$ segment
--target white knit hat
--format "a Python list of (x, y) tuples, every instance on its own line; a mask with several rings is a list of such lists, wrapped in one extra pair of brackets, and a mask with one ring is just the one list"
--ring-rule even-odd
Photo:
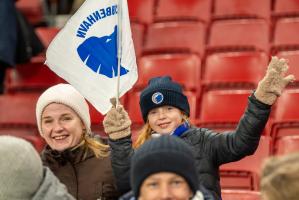
[(82, 120), (86, 128), (87, 134), (91, 134), (91, 124), (90, 119), (89, 108), (87, 103), (85, 99), (72, 85), (68, 84), (58, 84), (56, 85), (51, 87), (46, 90), (39, 98), (37, 102), (36, 109), (36, 116), (39, 133), (42, 135), (41, 124), (41, 118), (44, 108), (48, 105), (52, 103), (60, 103), (65, 105), (73, 109), (78, 115)]
[(1, 135), (0, 138), (0, 200), (27, 200), (31, 199), (39, 187), (43, 179), (43, 169), (42, 162), (38, 154), (32, 145), (28, 142), (20, 138), (9, 136), (5, 136)]

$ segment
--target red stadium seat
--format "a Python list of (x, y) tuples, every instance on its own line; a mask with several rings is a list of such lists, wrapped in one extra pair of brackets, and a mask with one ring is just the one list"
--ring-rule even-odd
[(48, 47), (52, 40), (56, 35), (59, 31), (59, 28), (53, 27), (37, 27), (35, 30), (36, 33), (39, 38), (46, 49)]
[(281, 137), (281, 139), (277, 140), (276, 144), (274, 148), (274, 153), (277, 155), (283, 155), (292, 153), (299, 152), (299, 134), (296, 136), (289, 136)]
[(270, 156), (270, 152), (272, 143), (271, 137), (267, 136), (262, 136), (258, 147), (254, 155), (248, 156), (244, 158), (239, 161), (225, 164), (220, 167), (220, 176), (221, 188), (226, 189), (237, 189), (258, 190), (259, 188), (260, 177), (262, 165), (265, 159)]
[(299, 39), (298, 35), (299, 25), (299, 17), (297, 18), (282, 18), (277, 21), (276, 24), (274, 32), (274, 39), (273, 43), (274, 47), (279, 48), (294, 48), (299, 49)]
[(25, 16), (32, 25), (37, 25), (44, 22), (45, 21), (44, 16), (43, 5), (43, 1), (39, 0), (20, 0), (16, 1), (16, 6)]
[(267, 68), (268, 62), (268, 55), (263, 52), (228, 52), (224, 53), (217, 53), (211, 54), (207, 56), (205, 65), (204, 69), (203, 80), (203, 84), (207, 87), (218, 87), (225, 86), (233, 88), (236, 87), (240, 87), (244, 88), (248, 86), (252, 88), (255, 88), (257, 84), (263, 77)]
[(260, 200), (260, 192), (256, 191), (240, 190), (232, 190), (222, 189), (221, 194), (222, 192), (222, 200)]
[(172, 79), (178, 82), (187, 90), (196, 90), (200, 89), (200, 72), (201, 62), (200, 58), (196, 55), (192, 54), (159, 54), (157, 55), (150, 55), (141, 57), (138, 63), (139, 69), (138, 67), (139, 73), (139, 78), (136, 84), (136, 87), (141, 88), (145, 87), (150, 79), (154, 77), (159, 76), (168, 75), (172, 77)]
[(210, 49), (219, 50), (244, 49), (256, 50), (260, 50), (268, 52), (269, 48), (269, 23), (262, 19), (241, 19), (239, 20), (219, 20), (212, 23), (211, 28), (210, 36), (208, 46)]
[(206, 27), (203, 23), (197, 22), (162, 22), (160, 23), (156, 23), (149, 25), (147, 34), (145, 42), (144, 51), (155, 52), (191, 52), (196, 53), (202, 56), (204, 51), (205, 45), (205, 39)]
[(45, 65), (42, 63), (28, 63), (20, 65), (19, 65), (14, 68), (10, 69), (8, 69), (6, 74), (5, 81), (5, 92), (7, 93), (26, 92), (41, 92), (51, 86), (59, 83), (64, 82), (64, 80), (58, 76)]
[(273, 112), (273, 119), (271, 131), (271, 135), (274, 140), (274, 143), (282, 137), (289, 136), (299, 135), (298, 129), (299, 127), (299, 109), (298, 105), (299, 99), (299, 90), (297, 89), (286, 89), (282, 94), (277, 100), (275, 108)]
[(140, 91), (133, 91), (128, 93), (128, 102), (126, 108), (131, 119), (133, 127), (134, 126), (138, 126), (138, 127), (144, 123), (142, 117), (141, 111), (140, 110), (139, 101), (140, 95)]
[[(200, 109), (200, 114), (199, 118), (201, 127), (214, 128), (212, 129), (221, 130), (234, 129), (241, 117), (244, 112), (247, 105), (247, 100), (252, 91), (250, 90), (211, 90), (203, 92)], [(227, 106), (229, 105), (235, 105), (233, 106)]]
[(274, 9), (274, 13), (281, 15), (289, 16), (290, 15), (298, 15), (299, 13), (299, 1), (297, 0), (275, 0)]
[(244, 1), (236, 0), (217, 0), (215, 1), (214, 10), (214, 18), (218, 19), (233, 18), (262, 18), (268, 20), (270, 19), (271, 14), (271, 0), (262, 0), (264, 1), (256, 0), (248, 0)]
[(3, 127), (28, 127), (32, 128), (31, 127), (35, 128), (36, 126), (35, 108), (37, 100), (40, 94), (17, 94), (15, 95), (0, 95), (0, 126)]
[(141, 54), (143, 49), (144, 33), (145, 29), (143, 25), (141, 24), (135, 23), (131, 23), (132, 36), (134, 44), (135, 51), (136, 55), (136, 57), (139, 57)]
[(183, 20), (194, 20), (208, 22), (210, 19), (211, 12), (212, 2), (211, 0), (187, 0), (189, 1), (183, 0), (159, 0), (158, 3), (155, 18), (156, 21)]
[(296, 87), (296, 89), (299, 85), (299, 79), (298, 81), (299, 74), (299, 50), (295, 50), (297, 51), (282, 51), (278, 52), (277, 56), (283, 58), (287, 59), (289, 67), (288, 74), (292, 74), (297, 78), (293, 83), (289, 84), (289, 87)]
[(131, 21), (147, 24), (152, 23), (153, 19), (154, 10), (155, 6), (155, 0), (129, 0), (128, 3), (129, 14), (130, 20)]

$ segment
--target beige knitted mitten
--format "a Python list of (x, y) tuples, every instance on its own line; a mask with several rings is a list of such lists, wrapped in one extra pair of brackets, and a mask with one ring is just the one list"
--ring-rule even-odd
[(131, 134), (130, 128), (131, 124), (131, 121), (129, 117), (127, 112), (125, 110), (122, 105), (118, 105), (115, 109), (114, 105), (106, 115), (103, 121), (103, 124), (105, 132), (108, 134), (111, 139), (115, 140), (123, 138)]
[(288, 69), (288, 65), (286, 60), (282, 58), (280, 59), (275, 56), (273, 56), (268, 66), (268, 68), (266, 74), (262, 80), (258, 83), (258, 86), (254, 94), (257, 99), (262, 102), (266, 104), (271, 105), (274, 103), (277, 98), (277, 97), (281, 95), (283, 89), (291, 82), (295, 80), (295, 79), (294, 75), (290, 75), (286, 76), (285, 75)]

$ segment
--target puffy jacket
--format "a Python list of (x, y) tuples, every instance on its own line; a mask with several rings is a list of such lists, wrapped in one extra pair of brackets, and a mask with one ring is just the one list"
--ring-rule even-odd
[(41, 157), (44, 165), (49, 167), (62, 183), (65, 184), (70, 194), (71, 194), (78, 200), (95, 200), (99, 199), (104, 200), (114, 200), (118, 198), (119, 194), (116, 188), (116, 181), (112, 169), (111, 164), (110, 157), (100, 158), (96, 158), (92, 151), (90, 150), (87, 151), (87, 155), (85, 157), (85, 150), (83, 146), (72, 151), (70, 150), (66, 150), (62, 152), (53, 151), (48, 145), (42, 153)]
[[(180, 136), (185, 142), (192, 146), (195, 154), (198, 175), (200, 184), (212, 192), (216, 198), (220, 199), (221, 194), (219, 170), (219, 166), (222, 164), (239, 160), (248, 155), (252, 155), (255, 151), (259, 143), (260, 137), (268, 119), (272, 107), (260, 102), (252, 94), (248, 101), (248, 105), (245, 112), (241, 118), (237, 127), (236, 130), (223, 133), (218, 133), (208, 129), (204, 128), (191, 127)], [(112, 149), (112, 166), (119, 183), (122, 184), (118, 186), (124, 191), (130, 191), (129, 181), (130, 160), (134, 152), (132, 145), (131, 137), (127, 137), (117, 140), (109, 140), (109, 143)]]

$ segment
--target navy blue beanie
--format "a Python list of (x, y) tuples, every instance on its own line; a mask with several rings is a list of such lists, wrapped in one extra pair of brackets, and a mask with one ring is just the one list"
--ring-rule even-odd
[(143, 182), (147, 177), (153, 174), (161, 172), (171, 172), (179, 175), (184, 178), (187, 182), (190, 188), (193, 192), (194, 195), (198, 188), (198, 178), (196, 170), (194, 153), (190, 147), (181, 139), (175, 136), (167, 135), (162, 135), (162, 136), (148, 140), (138, 149), (135, 152), (132, 158), (131, 163), (131, 172), (130, 170), (131, 185), (133, 192), (136, 198), (139, 198), (140, 189)]
[(172, 81), (171, 77), (167, 76), (162, 76), (164, 77), (160, 77), (152, 78), (149, 82), (148, 86), (141, 92), (140, 99), (140, 107), (142, 114), (142, 115), (144, 122), (146, 122), (149, 111), (155, 108), (167, 105), (175, 107), (181, 110), (182, 111), (188, 116), (190, 115), (190, 110), (188, 101), (187, 97), (183, 94), (182, 87), (177, 83)]

